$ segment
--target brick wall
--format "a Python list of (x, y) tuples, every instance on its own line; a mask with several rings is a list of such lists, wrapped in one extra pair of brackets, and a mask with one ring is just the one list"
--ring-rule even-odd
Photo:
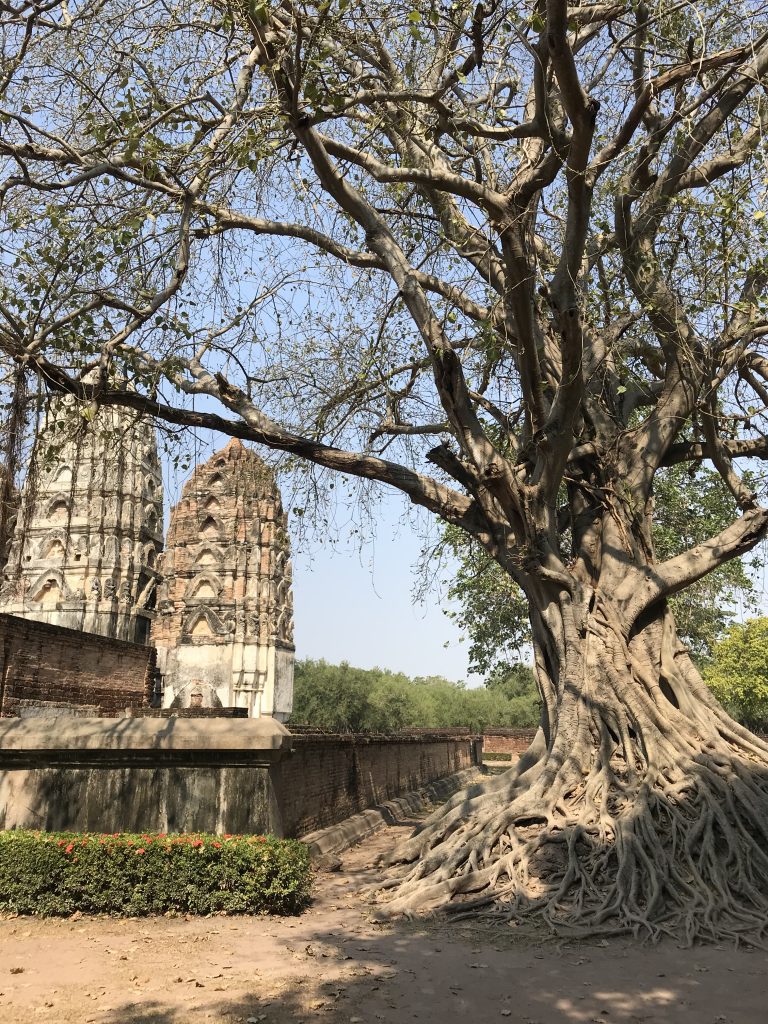
[(282, 814), (284, 834), (298, 836), (335, 823), (368, 808), (471, 766), (476, 756), (476, 740), (468, 734), (424, 733), (391, 736), (318, 734), (308, 731), (293, 734), (293, 752), (279, 766), (280, 774), (278, 799)]
[(485, 731), (483, 735), (483, 753), (505, 754), (520, 755), (527, 750), (535, 735), (535, 730), (515, 729), (500, 729)]
[(108, 717), (120, 715), (126, 707), (138, 707), (149, 703), (155, 656), (155, 649), (4, 614), (0, 614), (0, 718), (31, 715), (35, 708), (95, 707), (97, 713)]

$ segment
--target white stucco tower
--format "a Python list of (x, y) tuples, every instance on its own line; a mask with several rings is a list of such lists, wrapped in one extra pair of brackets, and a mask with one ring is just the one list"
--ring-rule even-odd
[(57, 399), (51, 404), (40, 432), (23, 491), (10, 550), (0, 583), (0, 611), (145, 645), (149, 639), (163, 529), (162, 484), (154, 425), (131, 410), (103, 406), (90, 420), (83, 417), (80, 406), (71, 399)]

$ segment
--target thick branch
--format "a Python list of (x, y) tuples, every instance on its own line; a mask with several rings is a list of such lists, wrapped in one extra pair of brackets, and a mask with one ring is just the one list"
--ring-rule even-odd
[(219, 375), (209, 379), (204, 390), (230, 408), (236, 407), (240, 420), (231, 420), (214, 413), (177, 408), (134, 391), (104, 390), (99, 386), (73, 379), (60, 368), (39, 356), (29, 364), (52, 390), (73, 395), (81, 400), (132, 408), (145, 415), (178, 425), (208, 429), (261, 444), (272, 449), (289, 453), (335, 471), (387, 484), (405, 493), (414, 504), (421, 506), (472, 533), (483, 533), (484, 527), (476, 503), (465, 495), (442, 484), (430, 477), (388, 460), (324, 444), (283, 429), (250, 403), (246, 397)]
[(659, 565), (633, 569), (616, 592), (616, 601), (626, 604), (626, 621), (628, 630), (643, 611), (653, 604), (684, 589), (725, 563), (741, 556), (753, 549), (768, 534), (768, 510), (759, 507), (750, 510), (715, 536), (679, 555)]

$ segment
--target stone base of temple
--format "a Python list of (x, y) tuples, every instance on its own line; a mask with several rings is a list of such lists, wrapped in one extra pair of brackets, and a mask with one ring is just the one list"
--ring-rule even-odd
[(169, 650), (159, 648), (157, 666), (161, 681), (163, 707), (171, 710), (205, 707), (216, 709), (227, 707), (240, 707), (251, 717), (272, 716), (283, 722), (290, 716), (292, 705), (294, 648), (279, 641), (247, 648), (249, 659), (244, 661), (242, 649), (234, 645), (221, 645), (198, 643)]
[(56, 831), (264, 834), (297, 837), (327, 826), (482, 763), (481, 742), (467, 732), (402, 734), (394, 736), (293, 734), (273, 718), (201, 717), (76, 718), (71, 716), (0, 719), (0, 829), (29, 828)]
[(54, 831), (264, 834), (285, 835), (277, 795), (276, 766), (290, 751), (293, 741), (287, 730), (273, 719), (87, 719), (7, 719), (0, 722), (0, 829), (26, 828)]

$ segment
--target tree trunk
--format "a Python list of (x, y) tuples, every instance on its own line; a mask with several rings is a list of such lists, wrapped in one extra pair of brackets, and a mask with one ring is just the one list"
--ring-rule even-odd
[(428, 818), (389, 862), (414, 864), (385, 896), (387, 914), (441, 909), (463, 912), (484, 906), (513, 918), (538, 915), (559, 932), (574, 935), (627, 932), (654, 937), (667, 933), (687, 939), (760, 941), (768, 929), (768, 745), (730, 719), (711, 696), (678, 638), (670, 610), (657, 606), (630, 630), (609, 597), (592, 593), (543, 601), (532, 613), (536, 668), (544, 704), (542, 728), (516, 768), (453, 798)]

